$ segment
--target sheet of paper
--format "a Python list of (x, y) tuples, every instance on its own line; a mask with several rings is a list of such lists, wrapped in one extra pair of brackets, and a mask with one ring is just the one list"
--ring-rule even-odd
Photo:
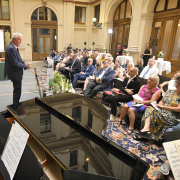
[(143, 101), (143, 98), (142, 98), (137, 94), (131, 96), (134, 98), (142, 101)]
[(134, 104), (131, 106), (138, 107), (143, 106), (143, 104)]
[(157, 103), (158, 102), (155, 101), (151, 102), (151, 104), (156, 110), (160, 110), (158, 109), (160, 108), (156, 107)]
[(11, 179), (12, 180), (14, 176), (19, 163), (22, 155), (24, 151), (29, 135), (16, 121), (13, 122), (15, 122), (12, 126), (9, 136), (2, 154), (2, 156), (1, 158), (4, 163), (9, 174)]
[(173, 173), (174, 177), (175, 180), (179, 180), (180, 178), (180, 158), (178, 154), (178, 150), (177, 152), (174, 142), (175, 141), (170, 141), (172, 142), (167, 142), (163, 143), (164, 148), (166, 152), (166, 155), (169, 161), (170, 165), (171, 168)]
[(174, 143), (179, 156), (180, 158), (180, 140), (175, 140)]

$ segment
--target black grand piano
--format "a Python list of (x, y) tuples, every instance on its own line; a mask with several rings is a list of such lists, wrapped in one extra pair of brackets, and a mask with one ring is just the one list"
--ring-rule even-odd
[[(22, 118), (18, 117), (11, 108), (11, 106), (7, 106), (7, 111), (0, 113), (0, 121), (8, 120), (8, 123), (16, 120), (30, 135), (28, 142), (28, 147), (36, 157), (38, 163), (40, 162), (44, 172), (46, 173), (49, 179), (54, 180), (58, 179), (69, 180), (113, 180), (117, 179), (130, 180), (139, 180), (143, 178), (149, 168), (148, 164), (127, 150), (111, 141), (106, 137), (108, 121), (107, 123), (108, 116), (108, 112), (106, 108), (99, 103), (86, 97), (70, 93), (60, 93), (62, 94), (57, 94), (52, 97), (36, 98), (22, 102), (22, 106), (26, 112), (26, 117)], [(0, 146), (5, 145), (1, 141), (3, 136), (0, 132)], [(27, 168), (31, 171), (35, 173), (32, 166), (32, 168)], [(0, 129), (5, 128), (0, 123)], [(33, 179), (39, 179), (39, 176)]]

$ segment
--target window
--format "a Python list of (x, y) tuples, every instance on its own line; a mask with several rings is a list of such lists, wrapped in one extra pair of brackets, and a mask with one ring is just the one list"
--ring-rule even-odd
[(49, 132), (51, 132), (51, 114), (49, 113), (44, 113), (40, 114), (40, 132), (41, 134)]
[(80, 23), (84, 24), (85, 22), (86, 12), (86, 8), (84, 7), (80, 7), (76, 6), (75, 9), (75, 23)]
[(93, 115), (90, 109), (88, 109), (88, 120), (87, 127), (88, 125), (91, 129), (92, 127)]
[(96, 5), (98, 6), (95, 6), (95, 17), (97, 22), (99, 22), (100, 12), (100, 5)]
[(0, 26), (0, 30), (1, 28), (4, 36), (3, 40), (4, 38), (4, 51), (10, 43), (11, 38), (10, 27), (11, 26)]
[(54, 12), (50, 9), (46, 7), (40, 7), (37, 9), (32, 13), (31, 20), (38, 20), (53, 21), (57, 21), (57, 18)]
[(73, 150), (75, 151), (71, 151), (70, 154), (70, 167), (74, 166), (78, 164), (78, 150)]
[(125, 0), (121, 3), (120, 4), (116, 10), (114, 17), (114, 21), (117, 21), (130, 18), (132, 11), (131, 4), (129, 0)]
[(161, 0), (157, 1), (157, 3), (155, 7), (155, 12), (159, 12), (173, 9), (179, 9), (180, 7), (180, 0)]
[(9, 0), (0, 0), (0, 19), (9, 20), (10, 19), (9, 12)]
[(72, 118), (76, 121), (81, 121), (81, 111), (82, 107), (80, 106), (76, 106), (78, 107), (73, 107), (72, 112)]

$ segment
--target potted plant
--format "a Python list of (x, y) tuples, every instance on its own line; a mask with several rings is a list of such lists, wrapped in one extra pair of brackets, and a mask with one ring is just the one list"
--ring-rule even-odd
[(105, 54), (106, 52), (106, 48), (104, 46), (103, 50)]
[(90, 50), (92, 51), (92, 46), (90, 46)]
[(127, 56), (127, 49), (125, 49), (123, 50), (124, 56)]
[(164, 59), (164, 55), (162, 51), (160, 51), (157, 56), (159, 61), (163, 61)]

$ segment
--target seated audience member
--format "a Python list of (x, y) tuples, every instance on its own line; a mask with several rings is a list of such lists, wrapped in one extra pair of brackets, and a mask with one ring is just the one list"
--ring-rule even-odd
[(55, 56), (51, 59), (57, 60), (59, 57), (60, 56), (58, 51), (55, 51)]
[(137, 65), (134, 66), (137, 67), (139, 71), (138, 70), (138, 74), (139, 76), (144, 68), (143, 63), (143, 59), (141, 58), (140, 57), (137, 61)]
[(88, 66), (87, 64), (86, 68), (84, 72), (80, 71), (82, 72), (76, 74), (72, 83), (72, 84), (75, 89), (77, 81), (78, 80), (85, 80), (86, 78), (87, 77), (92, 75), (94, 71), (95, 68), (93, 64), (92, 66), (93, 60), (94, 59), (90, 58), (88, 60)]
[(117, 108), (117, 103), (120, 102), (128, 102), (133, 100), (132, 94), (137, 94), (140, 88), (140, 82), (137, 76), (138, 72), (138, 69), (136, 67), (132, 67), (129, 72), (129, 76), (131, 77), (125, 78), (125, 80), (123, 82), (123, 88), (121, 89), (114, 88), (114, 90), (116, 90), (124, 94), (119, 94), (116, 96), (109, 95), (104, 99), (105, 101), (110, 103), (111, 105), (111, 113), (110, 120), (114, 121), (116, 120)]
[(55, 52), (56, 52), (53, 48), (53, 51), (50, 57), (51, 58), (53, 58), (55, 56)]
[(61, 59), (65, 59), (64, 58), (66, 52), (66, 49), (64, 49), (62, 53)]
[(79, 61), (83, 56), (82, 55), (82, 54), (81, 50), (78, 54)]
[(91, 57), (93, 60), (93, 66), (97, 65), (96, 64), (96, 55), (94, 54), (92, 54)]
[(123, 65), (122, 68), (127, 69), (127, 67), (131, 61), (128, 59), (126, 59), (126, 64)]
[(70, 57), (69, 58), (65, 63), (65, 67), (63, 67), (59, 69), (62, 74), (64, 73), (62, 72), (66, 70), (65, 69), (72, 65), (73, 61), (74, 54), (72, 53), (70, 53)]
[(95, 69), (92, 76), (86, 78), (85, 83), (84, 81), (84, 86), (83, 91), (79, 94), (84, 94), (84, 92), (88, 84), (91, 83), (95, 80), (95, 76), (98, 71), (102, 68), (102, 62), (99, 60), (96, 61)]
[(112, 62), (113, 60), (113, 56), (110, 54), (108, 54), (108, 58), (111, 57), (112, 57)]
[(134, 66), (135, 65), (131, 62), (130, 62), (127, 67), (127, 69), (123, 69), (123, 74), (124, 72), (123, 76), (126, 78), (129, 77), (129, 72), (132, 66), (133, 68)]
[(136, 140), (140, 140), (142, 138), (153, 139), (158, 141), (158, 140), (162, 138), (166, 129), (170, 126), (175, 126), (180, 122), (176, 120), (180, 118), (180, 76), (177, 76), (175, 80), (175, 84), (176, 90), (168, 90), (163, 97), (163, 99), (155, 106), (159, 109), (157, 110), (151, 106), (147, 107), (144, 114), (142, 118), (142, 124), (143, 129), (135, 134), (136, 136), (132, 137)]
[(96, 95), (98, 91), (108, 91), (110, 90), (113, 83), (114, 75), (115, 74), (114, 69), (113, 71), (111, 67), (110, 69), (110, 64), (108, 60), (106, 60), (103, 62), (104, 68), (102, 68), (97, 72), (95, 76), (95, 80), (93, 80), (93, 82), (89, 84), (88, 85), (84, 93), (85, 96), (91, 98), (92, 98)]
[[(130, 123), (129, 127), (126, 132), (125, 134), (129, 134), (133, 133), (134, 129), (135, 118), (135, 114), (136, 114), (139, 112), (143, 112), (148, 105), (150, 105), (151, 102), (156, 101), (160, 98), (161, 94), (161, 90), (157, 87), (159, 82), (159, 77), (155, 75), (151, 75), (147, 81), (147, 84), (142, 86), (141, 87), (138, 93), (139, 96), (143, 99), (142, 101), (134, 98), (133, 101), (131, 101), (124, 105), (121, 112), (120, 118), (120, 122), (121, 124), (128, 111), (128, 114)], [(132, 105), (136, 105), (137, 104), (142, 104), (142, 106), (138, 106), (138, 107)]]
[(106, 53), (103, 53), (101, 58), (99, 60), (103, 61), (102, 62), (106, 60)]
[(83, 55), (81, 59), (80, 60), (83, 66), (84, 60), (86, 57), (86, 53), (84, 51), (83, 54), (81, 55)]
[(95, 52), (96, 58), (97, 60), (98, 57), (98, 52), (97, 51)]
[(176, 89), (175, 84), (175, 80), (177, 76), (180, 76), (180, 71), (177, 71), (176, 74), (175, 73), (173, 77), (170, 81), (166, 81), (159, 85), (160, 89), (161, 87), (162, 93), (165, 93), (163, 89), (163, 86), (168, 85), (168, 90), (175, 90)]
[(158, 69), (155, 65), (155, 61), (153, 59), (149, 59), (148, 66), (145, 67), (141, 73), (139, 77), (146, 79), (147, 79), (151, 76), (149, 75), (158, 75), (159, 70)]
[(81, 70), (81, 64), (78, 58), (77, 59), (77, 55), (73, 55), (73, 61), (72, 65), (68, 67), (63, 69), (63, 71), (61, 71), (66, 77), (66, 79), (70, 79), (69, 75), (70, 73), (71, 78), (71, 82), (73, 82), (74, 76), (74, 74), (79, 73)]
[(56, 70), (58, 71), (60, 68), (65, 67), (65, 63), (70, 59), (67, 57), (67, 53), (66, 52), (62, 61), (56, 65)]
[(53, 49), (50, 49), (50, 55), (47, 57), (51, 57), (53, 53)]
[(116, 60), (115, 63), (114, 69), (112, 69), (116, 72), (115, 73), (114, 77), (119, 77), (120, 73), (119, 69), (121, 69), (120, 63), (121, 65), (120, 60)]
[(115, 65), (112, 61), (113, 61), (112, 57), (108, 57), (108, 61), (110, 62), (110, 66), (113, 70)]

